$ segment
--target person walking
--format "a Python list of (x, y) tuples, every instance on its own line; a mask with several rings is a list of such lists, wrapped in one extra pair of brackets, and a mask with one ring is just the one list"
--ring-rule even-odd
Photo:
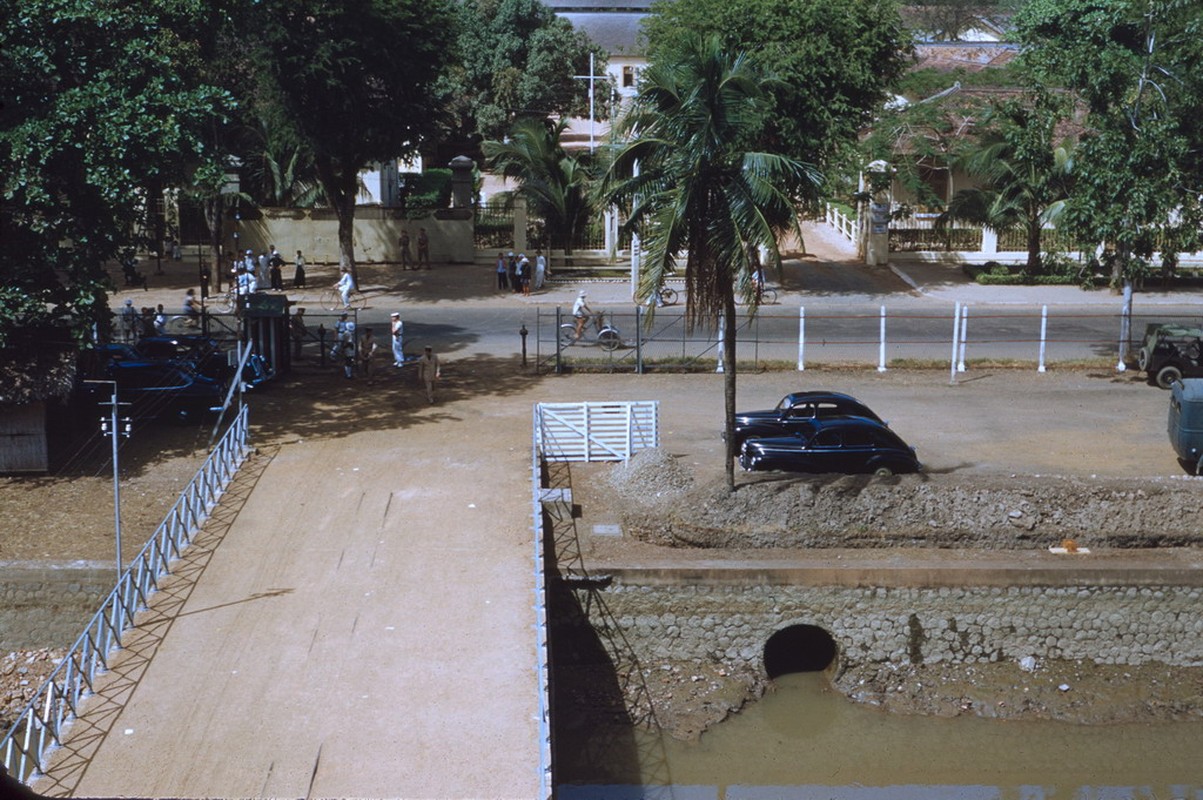
[(305, 259), (301, 250), (297, 250), (293, 283), (294, 288), (305, 288), (306, 284)]
[(136, 341), (139, 327), (139, 314), (131, 298), (126, 298), (122, 309), (120, 313), (120, 325), (123, 341), (130, 343)]
[(525, 254), (521, 254), (519, 258), (518, 268), (517, 266), (522, 295), (529, 296), (531, 288), (532, 276), (532, 266), (529, 260)]
[(504, 253), (499, 252), (496, 264), (496, 272), (498, 291), (505, 291), (509, 289), (507, 272), (508, 264)]
[(378, 349), (378, 345), (375, 339), (371, 328), (365, 328), (359, 342), (358, 358), (363, 376), (367, 379), (369, 384), (374, 383), (372, 368), (373, 361)]
[(425, 264), (425, 269), (431, 269), (429, 247), (429, 239), (426, 231), (424, 227), (420, 227), (417, 239), (417, 268)]
[(290, 332), (293, 348), (293, 356), (294, 360), (300, 360), (302, 353), (302, 347), (308, 332), (304, 319), (304, 315), (305, 311), (304, 307), (297, 307), (293, 315), (290, 320)]
[(272, 290), (283, 291), (284, 287), (282, 275), (282, 268), (285, 262), (282, 257), (272, 244), (271, 252), (269, 258), (269, 271), (270, 287)]
[(405, 360), (403, 346), (403, 337), (404, 327), (399, 312), (392, 312), (390, 316), (390, 328), (393, 354), (395, 367), (399, 368), (403, 366)]
[(407, 230), (403, 229), (399, 238), (399, 243), (402, 269), (412, 269), (412, 260), (410, 245), (410, 237)]
[(440, 362), (437, 356), (433, 354), (432, 346), (425, 346), (423, 355), (418, 359), (418, 377), (425, 389), (427, 399), (429, 403), (434, 403), (434, 383), (441, 378)]
[(543, 289), (546, 277), (548, 276), (546, 258), (542, 253), (541, 249), (536, 249), (536, 255), (533, 282), (533, 289), (539, 291)]

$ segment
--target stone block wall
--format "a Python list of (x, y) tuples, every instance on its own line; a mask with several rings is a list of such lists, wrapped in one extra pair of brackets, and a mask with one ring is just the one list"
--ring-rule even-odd
[(67, 647), (74, 643), (113, 588), (115, 581), (115, 568), (89, 564), (10, 565), (0, 563), (0, 651), (46, 648)]
[[(837, 660), (846, 665), (877, 662), (908, 663), (977, 663), (1035, 657), (1041, 659), (1083, 659), (1106, 664), (1135, 665), (1151, 661), (1180, 666), (1203, 666), (1203, 617), (1198, 612), (1202, 591), (1196, 587), (1042, 586), (937, 588), (817, 586), (719, 583), (667, 582), (661, 576), (645, 585), (628, 575), (618, 578), (599, 595), (642, 663), (700, 659), (762, 669), (764, 645), (774, 633), (792, 625), (814, 625), (831, 633), (838, 650)], [(604, 624), (595, 604), (591, 621), (596, 627)]]

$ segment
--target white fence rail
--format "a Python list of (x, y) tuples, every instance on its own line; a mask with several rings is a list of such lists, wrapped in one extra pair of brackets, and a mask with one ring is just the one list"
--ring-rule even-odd
[(243, 407), (218, 444), (150, 539), (119, 578), (117, 584), (70, 651), (0, 742), (0, 756), (10, 775), (26, 784), (36, 778), (50, 749), (62, 743), (65, 730), (78, 713), (80, 703), (93, 692), (97, 676), (107, 669), (110, 652), (121, 647), (122, 635), (134, 625), (135, 614), (146, 607), (149, 598), (212, 511), (247, 456), (247, 407)]
[(658, 446), (658, 402), (654, 401), (624, 402), (541, 403), (536, 408), (535, 447), (552, 460), (585, 462), (626, 460), (640, 450)]

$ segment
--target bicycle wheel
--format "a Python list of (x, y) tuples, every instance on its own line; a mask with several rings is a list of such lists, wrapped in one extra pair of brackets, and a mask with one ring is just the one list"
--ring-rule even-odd
[(356, 310), (362, 310), (367, 308), (367, 299), (365, 294), (361, 291), (357, 290), (350, 295), (350, 307)]
[(564, 323), (560, 325), (559, 334), (559, 342), (561, 347), (568, 347), (574, 343), (576, 339), (576, 330), (575, 325), (568, 323)]
[(775, 289), (766, 287), (762, 290), (760, 305), (767, 305), (776, 304), (778, 299), (778, 295)]
[(180, 315), (169, 318), (165, 323), (163, 327), (165, 333), (173, 335), (181, 335), (196, 334), (200, 332), (200, 324), (197, 318)]
[(676, 303), (678, 298), (678, 294), (676, 290), (667, 286), (663, 286), (660, 291), (660, 297), (663, 305), (672, 305)]
[(327, 289), (322, 294), (319, 301), (322, 308), (328, 311), (340, 311), (345, 310), (341, 297), (338, 291), (333, 289)]
[(615, 329), (607, 327), (602, 329), (598, 335), (598, 344), (604, 349), (608, 351), (612, 351), (618, 348), (621, 344), (621, 338), (619, 334)]
[(216, 295), (211, 301), (216, 312), (221, 313), (229, 313), (234, 310), (236, 303), (236, 295), (232, 291)]

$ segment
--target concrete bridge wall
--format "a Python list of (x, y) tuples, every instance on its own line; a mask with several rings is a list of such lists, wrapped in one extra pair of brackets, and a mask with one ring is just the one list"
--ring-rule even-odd
[[(1038, 658), (1083, 659), (1110, 664), (1157, 662), (1180, 666), (1203, 665), (1203, 618), (1198, 613), (1201, 589), (1191, 586), (1090, 586), (874, 587), (795, 585), (765, 582), (759, 570), (742, 584), (728, 576), (723, 582), (697, 583), (684, 571), (679, 581), (663, 570), (645, 574), (626, 569), (600, 594), (637, 656), (645, 665), (674, 659), (699, 659), (763, 668), (764, 646), (774, 633), (796, 624), (821, 627), (834, 637), (840, 663), (988, 662), (1034, 656)], [(595, 609), (591, 620), (596, 627), (605, 623)]]

